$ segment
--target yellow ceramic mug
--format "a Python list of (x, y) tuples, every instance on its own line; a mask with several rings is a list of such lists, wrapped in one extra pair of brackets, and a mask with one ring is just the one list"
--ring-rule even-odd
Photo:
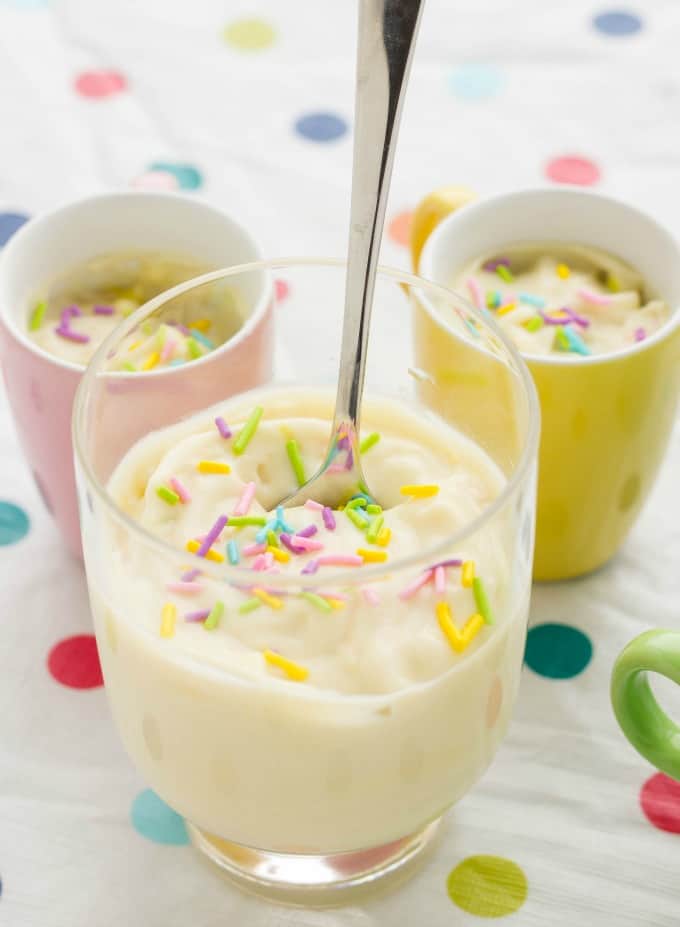
[[(424, 277), (448, 285), (457, 271), (479, 255), (522, 243), (577, 243), (598, 247), (632, 264), (643, 276), (651, 293), (665, 299), (673, 311), (671, 319), (650, 338), (611, 354), (569, 360), (557, 354), (546, 356), (524, 356), (538, 389), (542, 415), (542, 435), (540, 448), (537, 527), (534, 577), (538, 580), (559, 580), (577, 576), (600, 567), (616, 552), (632, 525), (654, 481), (664, 454), (676, 412), (680, 377), (680, 249), (670, 234), (650, 217), (628, 205), (608, 197), (566, 188), (529, 190), (477, 200), (464, 188), (447, 188), (428, 195), (415, 213), (412, 235), (413, 269)], [(425, 369), (440, 369), (452, 376), (456, 360), (449, 355), (450, 347), (437, 340), (426, 311), (416, 311), (414, 333), (417, 353)], [(502, 430), (502, 421), (489, 426)]]

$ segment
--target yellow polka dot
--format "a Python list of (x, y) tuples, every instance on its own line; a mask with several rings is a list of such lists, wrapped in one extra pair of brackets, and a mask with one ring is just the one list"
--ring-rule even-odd
[(256, 19), (242, 19), (230, 23), (224, 30), (224, 39), (229, 45), (242, 51), (258, 51), (270, 47), (276, 40), (276, 29), (264, 20)]
[(515, 912), (521, 907), (526, 899), (528, 886), (526, 877), (521, 869), (514, 862), (500, 857), (480, 855), (466, 858), (448, 875), (447, 888), (449, 896), (456, 905), (468, 913), (482, 917), (501, 917)]

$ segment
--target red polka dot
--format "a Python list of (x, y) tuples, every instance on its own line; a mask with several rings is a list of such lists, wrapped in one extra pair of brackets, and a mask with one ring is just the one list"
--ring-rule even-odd
[(82, 96), (93, 99), (102, 99), (124, 91), (127, 86), (124, 76), (116, 71), (108, 70), (95, 70), (81, 73), (75, 80), (75, 90)]
[(389, 223), (388, 228), (388, 237), (395, 243), (402, 246), (408, 246), (410, 241), (410, 236), (413, 213), (410, 211), (404, 211), (395, 216)]
[(643, 812), (651, 823), (658, 829), (672, 833), (680, 834), (680, 783), (661, 773), (657, 773), (649, 778), (642, 787), (640, 794), (640, 802)]
[(275, 279), (275, 293), (277, 301), (282, 301), (286, 299), (289, 295), (290, 291), (290, 286), (285, 280), (281, 279)]
[(545, 169), (547, 177), (554, 182), (558, 183), (588, 186), (595, 184), (600, 180), (601, 174), (597, 164), (585, 158), (577, 156), (563, 156), (549, 160)]
[(61, 641), (52, 648), (48, 656), (47, 664), (49, 671), (56, 681), (66, 686), (77, 689), (88, 689), (98, 687), (104, 683), (94, 635), (76, 635)]
[(173, 191), (178, 189), (179, 185), (174, 175), (164, 171), (148, 171), (135, 178), (132, 182), (131, 186), (136, 189), (163, 191)]

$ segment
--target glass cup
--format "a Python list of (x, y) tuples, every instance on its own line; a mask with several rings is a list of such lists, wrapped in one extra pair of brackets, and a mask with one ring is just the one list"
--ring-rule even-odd
[[(525, 641), (532, 566), (539, 411), (533, 384), (521, 357), (493, 323), (445, 288), (387, 268), (378, 272), (362, 414), (362, 437), (389, 419), (393, 433), (434, 435), (474, 468), (493, 475), (495, 490), (483, 505), (461, 500), (461, 511), (451, 520), (436, 500), (422, 510), (438, 520), (437, 532), (424, 516), (407, 543), (393, 536), (385, 560), (352, 569), (335, 565), (311, 574), (283, 568), (255, 593), (252, 560), (230, 565), (225, 547), (231, 527), (213, 548), (220, 562), (196, 556), (141, 526), (128, 507), (146, 493), (146, 477), (134, 478), (122, 494), (109, 483), (126, 454), (143, 437), (216, 405), (207, 416), (210, 429), (215, 416), (242, 422), (256, 404), (268, 409), (277, 394), (302, 412), (309, 407), (330, 429), (343, 313), (345, 264), (317, 259), (258, 263), (207, 274), (154, 298), (120, 326), (94, 357), (79, 389), (74, 414), (74, 438), (85, 561), (100, 656), (113, 717), (128, 752), (151, 786), (185, 819), (194, 846), (242, 885), (288, 900), (323, 903), (389, 873), (402, 872), (429, 843), (444, 812), (470, 789), (490, 763), (507, 729), (517, 693)], [(185, 378), (179, 404), (170, 378), (136, 377), (118, 369), (136, 329), (171, 320), (180, 303), (207, 289), (236, 288), (246, 295), (263, 269), (286, 281), (288, 294), (278, 307), (274, 379), (269, 389), (228, 399), (228, 382), (202, 382), (194, 392)], [(411, 322), (416, 305), (424, 306), (442, 344), (450, 343), (457, 365), (448, 371), (415, 367)], [(177, 579), (193, 568), (202, 595), (226, 605), (213, 637), (183, 614), (196, 606), (179, 595)], [(268, 664), (263, 652), (285, 633), (297, 661), (311, 667), (308, 681), (297, 681)], [(367, 479), (386, 506), (396, 501), (379, 481), (371, 455), (398, 471), (405, 463), (368, 450), (362, 455)], [(348, 655), (343, 670), (352, 685), (325, 684), (320, 668), (342, 651)], [(464, 587), (461, 559), (474, 566), (486, 586)], [(455, 603), (446, 616), (440, 612), (447, 582)], [(279, 486), (291, 492), (297, 485), (292, 466)], [(322, 539), (326, 528), (319, 512), (308, 512)], [(230, 459), (234, 469), (244, 466), (248, 453)], [(475, 610), (482, 613), (474, 628), (465, 624)], [(264, 481), (271, 457), (257, 464)], [(356, 546), (369, 546), (359, 525)], [(175, 516), (161, 506), (161, 521)]]

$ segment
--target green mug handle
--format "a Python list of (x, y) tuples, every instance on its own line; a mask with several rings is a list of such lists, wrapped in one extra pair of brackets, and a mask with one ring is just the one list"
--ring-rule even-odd
[(676, 780), (680, 780), (680, 729), (661, 709), (652, 692), (647, 676), (647, 672), (655, 672), (663, 675), (680, 685), (680, 632), (669, 630), (652, 630), (642, 634), (628, 644), (615, 662), (611, 680), (611, 699), (615, 715), (626, 737), (639, 753), (657, 768)]

